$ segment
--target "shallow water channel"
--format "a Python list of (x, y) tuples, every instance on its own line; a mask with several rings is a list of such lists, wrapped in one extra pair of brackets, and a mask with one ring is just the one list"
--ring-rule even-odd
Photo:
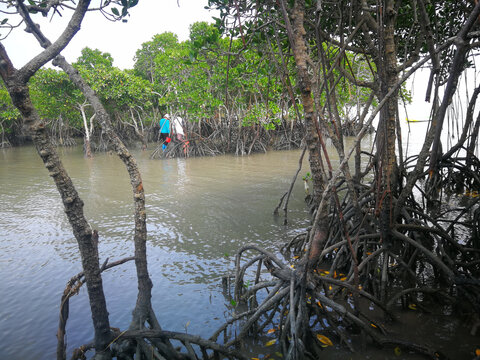
[[(209, 337), (229, 316), (231, 310), (229, 302), (222, 294), (221, 279), (233, 266), (234, 253), (242, 244), (255, 243), (276, 252), (286, 240), (308, 227), (308, 216), (303, 199), (303, 186), (301, 178), (309, 170), (306, 158), (289, 205), (289, 225), (285, 226), (271, 214), (282, 194), (286, 191), (297, 168), (300, 154), (299, 150), (257, 154), (247, 157), (223, 156), (204, 158), (149, 160), (149, 152), (135, 152), (146, 190), (149, 268), (153, 284), (153, 305), (159, 320), (164, 329)], [(59, 302), (67, 280), (82, 270), (77, 247), (57, 190), (33, 147), (0, 150), (0, 359), (54, 359), (55, 355)], [(113, 261), (133, 254), (133, 208), (132, 193), (125, 168), (117, 156), (106, 153), (96, 154), (94, 159), (84, 159), (81, 147), (70, 149), (59, 149), (63, 162), (85, 204), (85, 212), (90, 224), (101, 234), (99, 247), (101, 262), (107, 258)], [(133, 261), (104, 273), (104, 286), (112, 326), (124, 329), (129, 325), (137, 294), (136, 278)], [(457, 338), (466, 334), (461, 324), (436, 318), (433, 323), (417, 314), (408, 313), (398, 330), (406, 334), (421, 336), (429, 335), (453, 350), (459, 346)], [(91, 340), (92, 328), (86, 292), (83, 288), (70, 302), (70, 315), (67, 328), (68, 351)], [(344, 351), (336, 352), (331, 349), (325, 352), (329, 359), (404, 358), (383, 352), (353, 355)], [(461, 353), (463, 359), (468, 352), (469, 344)]]
[[(256, 243), (275, 251), (284, 240), (307, 226), (307, 215), (303, 200), (303, 185), (301, 179), (289, 204), (289, 224), (286, 228), (271, 213), (286, 190), (297, 168), (300, 151), (273, 152), (245, 157), (221, 156), (209, 158), (150, 160), (148, 152), (135, 152), (142, 174), (146, 194), (149, 268), (153, 284), (153, 305), (160, 322), (166, 330), (183, 331), (208, 337), (218, 328), (230, 311), (227, 301), (222, 294), (221, 279), (233, 266), (234, 253), (244, 243)], [(57, 190), (33, 147), (0, 150), (0, 359), (53, 359), (55, 354), (59, 301), (67, 281), (82, 269), (77, 248)], [(124, 165), (115, 155), (97, 153), (94, 159), (85, 159), (80, 148), (60, 149), (62, 160), (85, 204), (85, 213), (91, 225), (99, 231), (101, 261), (108, 257), (112, 261), (133, 255), (133, 206), (131, 186)], [(104, 272), (104, 284), (112, 326), (124, 329), (128, 326), (136, 299), (137, 288), (134, 264), (131, 262)], [(86, 292), (84, 288), (71, 301), (67, 332), (68, 350), (91, 340), (92, 329)], [(309, 169), (305, 160), (304, 173)]]

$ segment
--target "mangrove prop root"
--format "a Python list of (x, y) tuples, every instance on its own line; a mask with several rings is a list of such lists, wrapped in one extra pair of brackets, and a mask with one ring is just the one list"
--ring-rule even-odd
[[(322, 283), (333, 285), (346, 289), (350, 293), (354, 291), (353, 285), (343, 281), (314, 274), (306, 282), (302, 280), (304, 269), (301, 265), (297, 270), (284, 266), (277, 266), (279, 260), (274, 256), (269, 256), (267, 251), (262, 251), (266, 269), (277, 279), (276, 283), (269, 282), (272, 286), (270, 292), (260, 304), (251, 310), (247, 320), (241, 324), (241, 329), (237, 336), (226, 345), (230, 346), (241, 341), (250, 333), (251, 328), (266, 328), (266, 324), (261, 322), (268, 322), (270, 328), (277, 329), (275, 322), (283, 323), (281, 332), (284, 336), (279, 333), (277, 340), (283, 349), (287, 359), (292, 358), (296, 352), (316, 353), (321, 347), (320, 338), (310, 328), (302, 332), (298, 324), (304, 323), (307, 317), (323, 316), (329, 318), (329, 322), (333, 324), (344, 322), (344, 327), (355, 326), (360, 328), (379, 345), (396, 344), (423, 354), (435, 354), (431, 349), (415, 344), (385, 338), (383, 329), (376, 331), (369, 320), (363, 320), (356, 316), (352, 309), (329, 298), (322, 292)], [(385, 308), (380, 302), (365, 291), (360, 290), (359, 295), (378, 304), (380, 308)], [(240, 299), (245, 300), (246, 293), (250, 298), (253, 291), (241, 287)], [(242, 266), (237, 266), (237, 277), (244, 277), (247, 272)], [(243, 247), (238, 254), (242, 254), (247, 250), (257, 249), (254, 245)], [(347, 342), (345, 332), (338, 332), (338, 336)], [(237, 279), (236, 285), (246, 283)], [(255, 262), (247, 261), (250, 267)], [(271, 311), (276, 311), (277, 315), (272, 315)], [(317, 320), (315, 324), (320, 324), (321, 320)], [(257, 327), (255, 323), (260, 323)]]
[[(80, 272), (69, 280), (62, 295), (60, 305), (59, 323), (57, 333), (57, 360), (66, 359), (66, 345), (65, 341), (66, 329), (66, 325), (69, 315), (69, 301), (71, 297), (77, 294), (84, 283), (84, 273)], [(128, 257), (117, 261), (109, 263), (107, 258), (100, 269), (101, 272), (135, 259), (132, 257)], [(89, 347), (84, 346), (75, 350), (74, 357), (79, 356), (87, 351)]]

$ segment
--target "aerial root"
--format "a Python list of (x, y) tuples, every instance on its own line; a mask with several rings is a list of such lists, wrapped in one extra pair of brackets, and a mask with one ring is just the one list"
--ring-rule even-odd
[[(352, 334), (362, 332), (378, 346), (396, 346), (409, 351), (414, 351), (434, 359), (438, 358), (438, 353), (429, 347), (405, 341), (389, 338), (385, 327), (380, 321), (369, 318), (369, 315), (352, 306), (351, 297), (354, 292), (365, 301), (372, 303), (393, 319), (394, 315), (390, 313), (388, 307), (406, 292), (393, 298), (388, 305), (361, 287), (357, 286), (343, 274), (332, 274), (325, 270), (316, 269), (310, 270), (300, 261), (291, 265), (285, 264), (273, 254), (254, 245), (246, 245), (237, 252), (236, 262), (235, 299), (238, 309), (249, 309), (241, 313), (235, 315), (215, 333), (215, 341), (220, 334), (236, 333), (231, 339), (223, 338), (227, 346), (244, 347), (247, 339), (260, 341), (266, 336), (275, 336), (274, 343), (284, 355), (284, 359), (308, 358), (317, 359), (323, 348), (341, 342), (351, 350), (356, 351), (351, 341)], [(385, 256), (386, 250), (381, 250), (376, 256)], [(263, 279), (268, 271), (270, 279)], [(228, 331), (228, 327), (235, 328), (235, 331)], [(250, 256), (243, 260), (247, 251)], [(258, 264), (262, 264), (262, 270), (258, 269)], [(256, 279), (251, 282), (247, 277)], [(363, 268), (367, 268), (367, 264), (363, 263)], [(375, 260), (376, 255), (369, 260)], [(262, 277), (257, 276), (260, 271)]]
[[(59, 323), (57, 333), (57, 360), (66, 359), (66, 345), (65, 340), (66, 330), (66, 326), (69, 315), (69, 302), (70, 298), (78, 293), (80, 288), (85, 283), (84, 274), (85, 273), (81, 272), (69, 280), (63, 293), (61, 298), (60, 307)], [(135, 259), (133, 257), (128, 257), (114, 262), (108, 263), (108, 257), (100, 268), (101, 272)], [(88, 346), (83, 346), (75, 350), (73, 358), (77, 358), (81, 359), (84, 353), (93, 347), (93, 344)]]
[(165, 158), (188, 157), (212, 156), (230, 153), (243, 156), (258, 152), (265, 152), (269, 149), (279, 150), (294, 149), (300, 148), (303, 137), (303, 131), (296, 131), (304, 127), (299, 121), (295, 126), (295, 131), (286, 130), (281, 126), (274, 130), (265, 130), (262, 125), (258, 125), (247, 127), (230, 126), (227, 124), (216, 124), (200, 130), (195, 129), (188, 132), (188, 135), (182, 142), (175, 139), (170, 143), (165, 151), (163, 151), (161, 142), (156, 148), (149, 157), (152, 158)]

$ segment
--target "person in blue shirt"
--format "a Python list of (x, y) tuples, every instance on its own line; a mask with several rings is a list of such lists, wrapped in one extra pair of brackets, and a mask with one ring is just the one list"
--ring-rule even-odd
[(160, 138), (163, 142), (162, 146), (162, 150), (164, 150), (167, 148), (168, 144), (169, 141), (166, 140), (170, 138), (170, 135), (171, 129), (169, 117), (170, 118), (169, 114), (165, 114), (163, 118), (161, 119), (159, 123), (160, 127)]

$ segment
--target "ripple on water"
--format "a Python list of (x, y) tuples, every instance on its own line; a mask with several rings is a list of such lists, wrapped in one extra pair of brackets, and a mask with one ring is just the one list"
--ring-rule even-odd
[[(284, 152), (278, 156), (254, 158), (263, 163), (253, 166), (252, 160), (223, 157), (182, 161), (153, 161), (143, 157), (139, 160), (146, 193), (149, 271), (153, 282), (153, 305), (161, 323), (171, 330), (183, 331), (208, 337), (229, 313), (229, 301), (222, 295), (221, 276), (233, 269), (233, 255), (240, 246), (249, 241), (275, 248), (275, 242), (305, 220), (302, 199), (303, 188), (298, 187), (299, 201), (291, 200), (290, 214), (291, 229), (277, 224), (270, 214), (298, 166), (298, 153)], [(20, 156), (0, 158), (0, 192), (2, 204), (0, 211), (0, 310), (2, 346), (0, 352), (0, 359), (30, 358), (35, 359), (53, 359), (55, 355), (59, 300), (67, 281), (81, 269), (78, 247), (63, 209), (57, 190), (35, 153), (26, 148), (10, 151)], [(87, 220), (100, 234), (99, 250), (101, 261), (107, 257), (113, 261), (133, 254), (134, 218), (131, 188), (123, 164), (107, 154), (98, 154), (93, 161), (84, 159), (80, 151), (66, 152), (61, 155), (85, 204), (84, 209)], [(134, 262), (104, 272), (104, 285), (112, 326), (124, 328), (128, 326), (136, 299), (137, 287)], [(79, 294), (71, 299), (67, 332), (68, 350), (91, 340), (92, 328), (86, 291), (83, 287)], [(254, 183), (257, 178), (264, 186)]]

